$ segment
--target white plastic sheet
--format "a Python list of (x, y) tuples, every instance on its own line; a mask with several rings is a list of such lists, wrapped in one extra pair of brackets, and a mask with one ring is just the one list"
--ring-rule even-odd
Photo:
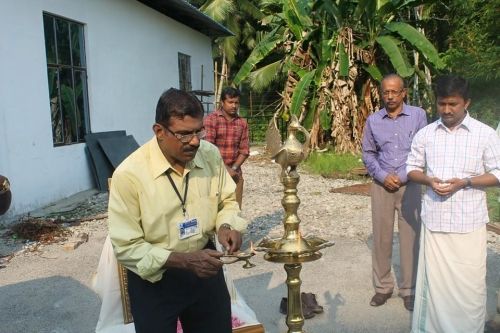
[[(102, 303), (99, 318), (96, 328), (96, 333), (135, 333), (134, 323), (124, 324), (122, 304), (117, 262), (109, 236), (105, 240), (96, 274), (92, 286), (101, 299)], [(255, 313), (246, 303), (237, 290), (224, 265), (224, 274), (226, 282), (231, 298), (231, 305), (233, 322), (240, 322), (239, 327), (246, 327), (255, 325), (259, 325)]]

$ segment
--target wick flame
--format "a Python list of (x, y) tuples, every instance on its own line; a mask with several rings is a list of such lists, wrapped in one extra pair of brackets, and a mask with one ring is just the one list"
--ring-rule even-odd
[(254, 248), (253, 243), (254, 242), (250, 241), (250, 250), (251, 254), (255, 254), (255, 252), (256, 252)]

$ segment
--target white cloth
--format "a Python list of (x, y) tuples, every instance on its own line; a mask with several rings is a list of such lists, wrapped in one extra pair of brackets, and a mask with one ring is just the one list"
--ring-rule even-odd
[[(123, 310), (121, 300), (121, 295), (118, 272), (118, 265), (109, 236), (105, 240), (95, 277), (93, 283), (94, 291), (100, 296), (102, 303), (98, 322), (96, 326), (96, 333), (135, 333), (135, 328), (133, 322), (124, 326)], [(232, 316), (242, 323), (239, 327), (246, 327), (256, 325), (260, 325), (254, 312), (246, 303), (237, 290), (224, 265), (224, 274), (226, 282), (231, 298), (231, 304)]]
[(100, 313), (96, 328), (96, 333), (135, 333), (135, 328), (133, 322), (124, 326), (124, 321), (118, 270), (118, 265), (113, 250), (109, 235), (108, 235), (104, 243), (96, 274), (93, 283), (93, 289), (98, 294), (102, 301)]
[[(448, 179), (473, 177), (489, 173), (493, 175), (500, 180), (500, 138), (492, 128), (472, 118), (467, 114), (462, 123), (451, 131), (439, 119), (425, 127), (415, 135), (407, 162), (407, 173), (414, 170), (425, 171), (428, 177), (437, 177), (444, 181)], [(484, 226), (489, 220), (486, 202), (486, 193), (484, 189), (478, 187), (461, 189), (449, 196), (440, 196), (433, 191), (431, 187), (427, 187), (427, 190), (423, 197), (421, 218), (423, 223), (431, 230), (448, 232), (465, 233), (476, 230)]]
[(486, 314), (486, 269), (487, 237), (486, 226), (470, 233), (452, 233), (434, 232), (423, 226), (421, 233), (421, 241), (419, 258), (415, 299), (415, 306), (413, 314), (412, 333), (483, 333)]

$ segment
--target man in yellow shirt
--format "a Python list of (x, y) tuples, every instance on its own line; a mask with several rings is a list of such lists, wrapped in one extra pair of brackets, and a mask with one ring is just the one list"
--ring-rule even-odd
[(235, 196), (235, 186), (225, 167), (217, 147), (201, 139), (205, 136), (203, 125), (203, 107), (194, 95), (172, 88), (162, 94), (158, 102), (153, 129), (155, 136), (124, 160), (114, 172), (111, 184), (109, 203), (109, 232), (117, 260), (128, 269), (128, 289), (136, 333), (175, 333), (178, 317), (186, 333), (231, 333), (231, 314), (230, 299), (222, 272), (222, 262), (218, 259), (224, 254), (215, 250), (210, 237), (216, 233), (219, 242), (230, 254), (240, 249), (242, 241), (241, 232), (246, 229), (247, 222), (239, 217), (239, 208)]

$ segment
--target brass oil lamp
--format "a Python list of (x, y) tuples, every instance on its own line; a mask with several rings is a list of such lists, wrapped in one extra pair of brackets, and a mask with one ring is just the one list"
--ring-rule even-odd
[[(300, 231), (300, 221), (297, 212), (300, 202), (296, 189), (300, 179), (296, 166), (308, 156), (310, 134), (300, 124), (297, 118), (292, 115), (288, 128), (288, 136), (283, 145), (272, 152), (274, 161), (282, 167), (281, 180), (284, 187), (284, 195), (282, 199), (282, 205), (285, 211), (285, 215), (283, 220), (284, 232), (282, 238), (270, 239), (265, 238), (257, 245), (256, 250), (265, 252), (264, 259), (276, 263), (283, 263), (287, 276), (286, 282), (288, 290), (288, 302), (286, 322), (288, 333), (303, 333), (304, 319), (302, 310), (300, 286), (302, 282), (300, 278), (300, 273), (303, 263), (317, 260), (323, 255), (318, 251), (335, 243), (311, 235), (303, 237)], [(298, 130), (305, 135), (306, 139), (304, 145), (296, 137)]]

